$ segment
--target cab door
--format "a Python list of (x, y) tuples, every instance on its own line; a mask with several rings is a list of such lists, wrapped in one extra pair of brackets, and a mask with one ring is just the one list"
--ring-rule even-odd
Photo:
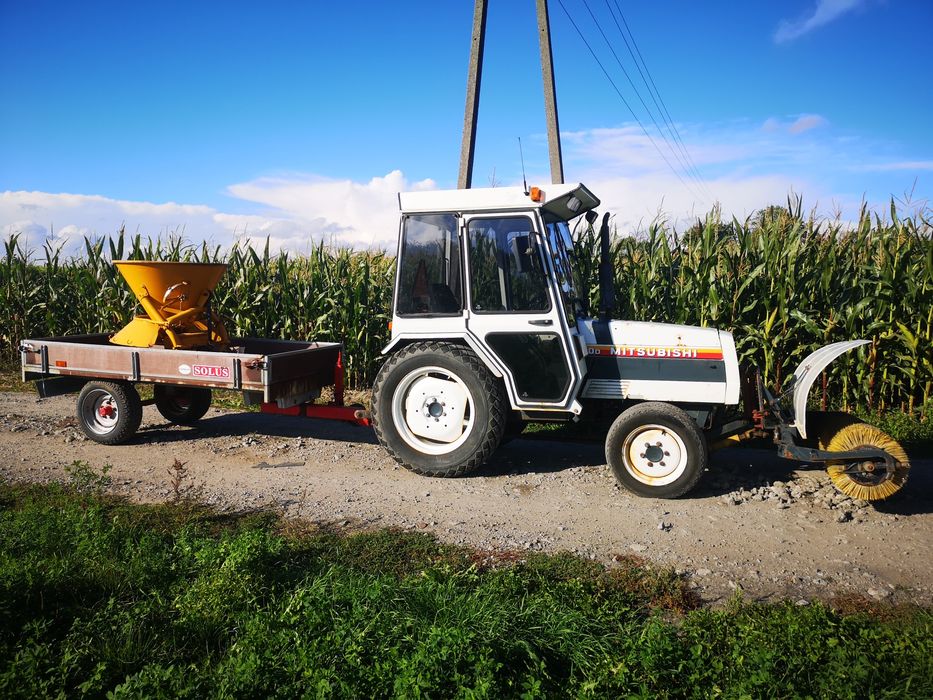
[(571, 390), (577, 383), (579, 370), (569, 350), (570, 339), (548, 270), (541, 237), (532, 214), (501, 214), (466, 217), (464, 225), (468, 276), (468, 329), (495, 357), (502, 367), (513, 406), (525, 408), (565, 408), (572, 402)]

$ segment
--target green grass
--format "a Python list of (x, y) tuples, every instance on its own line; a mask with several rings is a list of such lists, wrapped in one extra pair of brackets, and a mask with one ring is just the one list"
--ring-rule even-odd
[(929, 697), (933, 692), (933, 616), (929, 610), (884, 608), (874, 615), (855, 603), (856, 614), (843, 614), (825, 606), (735, 604), (716, 610), (698, 607), (679, 576), (668, 570), (648, 569), (632, 558), (612, 570), (569, 556), (490, 554), (441, 544), (427, 535), (382, 531), (347, 536), (281, 521), (272, 515), (223, 516), (187, 502), (172, 506), (136, 506), (83, 489), (0, 485), (0, 695), (7, 697), (89, 696), (136, 697), (555, 697)]
[(34, 385), (30, 382), (22, 382), (20, 368), (18, 364), (14, 364), (11, 360), (5, 358), (0, 360), (0, 391), (11, 392), (34, 392)]

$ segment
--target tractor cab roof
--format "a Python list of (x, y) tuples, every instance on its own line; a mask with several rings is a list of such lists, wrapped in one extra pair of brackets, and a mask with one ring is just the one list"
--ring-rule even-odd
[(439, 190), (399, 193), (399, 205), (402, 213), (477, 212), (496, 212), (540, 208), (560, 220), (570, 220), (598, 206), (601, 201), (581, 183), (547, 185), (541, 188), (531, 187), (526, 191), (521, 187), (481, 188), (450, 190)]

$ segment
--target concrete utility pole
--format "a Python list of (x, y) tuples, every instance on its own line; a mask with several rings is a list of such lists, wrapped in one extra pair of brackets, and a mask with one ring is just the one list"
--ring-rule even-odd
[(458, 182), (458, 189), (469, 189), (472, 185), (472, 179), (480, 89), (487, 13), (486, 0), (475, 0), (471, 52), (468, 75), (465, 112)]
[(548, 142), (552, 184), (563, 184), (563, 173), (561, 147), (553, 68), (547, 0), (536, 0), (538, 29), (545, 102), (545, 113), (547, 124)]
[[(471, 52), (467, 84), (465, 112), (458, 182), (458, 189), (469, 189), (472, 185), (472, 178), (484, 48), (487, 11), (486, 0), (475, 0)], [(536, 0), (537, 19), (542, 70), (549, 153), (552, 183), (563, 184), (563, 170), (552, 56), (547, 0)]]

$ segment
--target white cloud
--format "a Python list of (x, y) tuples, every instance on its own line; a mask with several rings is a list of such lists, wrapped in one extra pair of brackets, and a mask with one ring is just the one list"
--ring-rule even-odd
[[(660, 217), (681, 232), (707, 214), (713, 207), (709, 201), (699, 204), (694, 196), (672, 175), (659, 173), (648, 177), (619, 177), (590, 180), (586, 178), (585, 183), (602, 199), (601, 210), (614, 212), (613, 220), (621, 232), (643, 231), (652, 221)], [(801, 184), (813, 193), (813, 186), (790, 177), (778, 175), (724, 177), (708, 180), (707, 185), (714, 193), (726, 221), (734, 215), (741, 221), (767, 205), (784, 202), (788, 194)]]
[(907, 161), (886, 162), (873, 164), (866, 164), (855, 166), (854, 170), (865, 172), (881, 172), (904, 171), (933, 171), (933, 160), (913, 160)]
[(278, 233), (285, 233), (285, 240), (300, 234), (296, 224), (274, 218), (225, 215), (208, 206), (184, 204), (118, 200), (97, 195), (16, 191), (0, 192), (0, 234), (5, 238), (13, 234), (19, 234), (24, 245), (34, 249), (48, 242), (56, 246), (61, 245), (67, 254), (78, 252), (83, 248), (83, 236), (93, 238), (116, 234), (124, 224), (128, 233), (154, 237), (184, 233), (189, 239), (225, 245), (255, 228), (279, 223)]
[(398, 215), (398, 192), (407, 190), (432, 189), (436, 186), (431, 180), (409, 183), (400, 170), (395, 170), (383, 177), (375, 177), (365, 184), (347, 180), (333, 180), (300, 174), (291, 177), (263, 178), (230, 186), (227, 192), (238, 198), (270, 207), (280, 215), (292, 221), (304, 222), (311, 232), (333, 237), (340, 242), (360, 247), (374, 246), (384, 247), (393, 245), (397, 237)]
[[(820, 216), (842, 215), (845, 220), (855, 220), (863, 196), (871, 207), (884, 207), (892, 194), (912, 187), (912, 178), (906, 179), (896, 171), (925, 170), (932, 162), (884, 157), (890, 145), (875, 143), (853, 134), (839, 134), (837, 129), (817, 129), (829, 122), (819, 115), (806, 114), (786, 119), (771, 118), (759, 126), (746, 120), (706, 125), (677, 125), (691, 156), (703, 176), (702, 185), (692, 181), (678, 166), (678, 171), (689, 187), (680, 181), (636, 126), (574, 132), (564, 143), (565, 171), (571, 179), (585, 181), (603, 200), (603, 208), (617, 213), (619, 224), (630, 229), (649, 223), (660, 213), (680, 228), (706, 214), (718, 202), (724, 216), (742, 219), (764, 206), (783, 203), (791, 191), (802, 195), (806, 207), (816, 207)], [(892, 171), (890, 176), (852, 175), (857, 170)], [(673, 156), (666, 150), (667, 159), (676, 165)], [(662, 149), (666, 147), (657, 135), (655, 139)], [(917, 192), (916, 199), (922, 199), (926, 192)], [(928, 183), (920, 182), (921, 188), (928, 189)], [(864, 165), (877, 161), (877, 166)]]
[(815, 7), (803, 16), (793, 21), (781, 20), (774, 35), (774, 41), (779, 44), (794, 40), (818, 28), (826, 25), (853, 10), (865, 4), (866, 0), (817, 0)]
[[(669, 162), (672, 167), (679, 167), (678, 156), (681, 152), (675, 147), (668, 148), (663, 138), (655, 133), (650, 140), (639, 126), (630, 125), (614, 128), (602, 128), (561, 134), (566, 160), (584, 165), (589, 173), (604, 168), (615, 174), (621, 169), (628, 173), (642, 173), (666, 170)], [(680, 125), (678, 129), (689, 142), (689, 153), (694, 163), (699, 167), (706, 165), (727, 163), (749, 156), (747, 145), (739, 141), (719, 140), (715, 143), (690, 138), (690, 132), (684, 133), (685, 129)]]
[(372, 247), (393, 249), (397, 238), (398, 212), (397, 192), (410, 189), (433, 189), (434, 183), (428, 180), (411, 183), (397, 170), (383, 177), (376, 177), (365, 183), (303, 175), (275, 178), (263, 178), (230, 186), (229, 193), (242, 200), (263, 205), (259, 213), (231, 214), (203, 205), (120, 200), (94, 195), (15, 191), (0, 192), (0, 235), (20, 234), (22, 243), (35, 250), (48, 242), (70, 254), (82, 251), (84, 236), (92, 238), (116, 234), (123, 225), (129, 234), (139, 233), (145, 236), (183, 235), (194, 242), (206, 241), (213, 245), (229, 246), (236, 241), (263, 244), (268, 236), (272, 250), (306, 251), (319, 241), (362, 248)]
[(772, 132), (779, 131), (783, 128), (781, 122), (777, 118), (771, 117), (766, 120), (762, 125), (762, 130), (766, 132)]
[[(791, 135), (791, 124), (772, 119), (766, 130), (746, 121), (737, 121), (703, 126), (683, 125), (678, 127), (692, 161), (709, 179), (740, 172), (767, 173), (813, 153), (815, 146), (812, 142), (805, 143)], [(614, 129), (598, 129), (576, 132), (569, 143), (565, 140), (565, 158), (572, 168), (597, 176), (614, 176), (621, 172), (631, 175), (665, 174), (673, 177), (672, 167), (682, 174), (684, 169), (674, 154), (681, 152), (675, 146), (669, 147), (660, 136), (654, 135), (656, 148), (638, 127), (625, 126)]]
[(814, 114), (801, 115), (798, 119), (797, 119), (788, 127), (788, 131), (792, 134), (799, 134), (828, 124), (828, 121), (822, 116)]
[(816, 114), (802, 114), (792, 121), (783, 121), (776, 117), (769, 117), (760, 127), (762, 132), (771, 133), (786, 132), (795, 135), (817, 128), (828, 125), (829, 121), (823, 116)]

